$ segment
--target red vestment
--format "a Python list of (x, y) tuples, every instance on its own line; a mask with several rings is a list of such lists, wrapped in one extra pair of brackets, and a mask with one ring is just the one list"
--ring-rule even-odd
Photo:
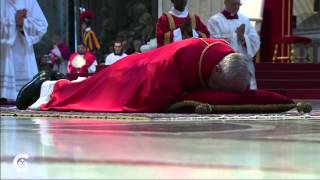
[(50, 101), (40, 107), (41, 110), (76, 111), (101, 112), (158, 112), (175, 102), (186, 90), (191, 90), (203, 88), (202, 81), (207, 82), (213, 67), (217, 64), (228, 54), (234, 52), (232, 48), (223, 40), (190, 38), (186, 40), (175, 42), (157, 49), (152, 50), (144, 53), (130, 55), (83, 81), (79, 82), (72, 82), (65, 80), (61, 80), (56, 83)]
[[(199, 17), (200, 16), (194, 15), (189, 13), (189, 17), (181, 18), (170, 14), (171, 13), (165, 13), (158, 19), (156, 27), (156, 35), (158, 48), (166, 44), (173, 42), (173, 31), (177, 28), (181, 27), (182, 24), (189, 18), (191, 19), (191, 24), (192, 26), (199, 35), (199, 37), (204, 38), (206, 38), (210, 36), (209, 32), (206, 26), (202, 22)], [(172, 19), (170, 22), (170, 17), (172, 17)]]

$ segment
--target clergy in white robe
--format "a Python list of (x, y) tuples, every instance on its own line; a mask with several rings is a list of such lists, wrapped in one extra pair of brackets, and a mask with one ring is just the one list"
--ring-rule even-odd
[[(234, 49), (236, 51), (240, 53), (246, 54), (249, 58), (253, 59), (260, 47), (260, 38), (257, 32), (250, 22), (247, 17), (238, 12), (241, 5), (241, 0), (224, 0), (225, 8), (223, 11), (216, 14), (209, 18), (207, 26), (210, 33), (210, 37), (219, 39), (223, 39), (229, 42)], [(251, 81), (250, 85), (250, 89), (254, 90), (257, 89), (255, 74), (255, 69), (252, 60), (250, 64)]]
[(111, 65), (120, 60), (126, 57), (127, 55), (127, 54), (123, 52), (123, 46), (122, 42), (117, 40), (117, 41), (114, 42), (114, 44), (113, 48), (114, 52), (109, 54), (105, 59), (105, 65)]
[(38, 69), (33, 48), (33, 45), (40, 41), (40, 40), (47, 30), (48, 24), (46, 19), (37, 1), (35, 0), (0, 0), (1, 4), (0, 31), (1, 48), (0, 61), (0, 97), (10, 100), (15, 100), (18, 92), (22, 86), (31, 80), (34, 75), (38, 72)]

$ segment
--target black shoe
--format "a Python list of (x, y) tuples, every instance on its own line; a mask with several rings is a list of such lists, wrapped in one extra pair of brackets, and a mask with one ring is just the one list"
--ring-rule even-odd
[(40, 95), (41, 86), (44, 81), (51, 80), (51, 73), (47, 71), (42, 71), (35, 75), (32, 80), (21, 88), (17, 96), (16, 101), (16, 105), (18, 109), (23, 110), (27, 109), (29, 106), (36, 102)]
[(51, 80), (55, 80), (66, 79), (66, 77), (63, 73), (56, 71), (52, 71), (50, 72), (51, 74)]

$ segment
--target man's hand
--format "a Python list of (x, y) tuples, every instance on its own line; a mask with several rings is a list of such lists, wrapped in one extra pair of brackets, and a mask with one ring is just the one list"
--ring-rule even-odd
[(16, 20), (16, 24), (20, 29), (23, 25), (24, 18), (27, 16), (27, 10), (25, 9), (21, 9), (23, 10), (17, 10), (15, 18)]
[(243, 43), (244, 39), (245, 28), (245, 24), (241, 24), (236, 30), (238, 42), (241, 43)]
[(192, 30), (191, 21), (189, 17), (188, 17), (184, 23), (182, 24), (180, 28), (182, 33), (182, 39), (186, 39), (192, 37), (193, 37)]

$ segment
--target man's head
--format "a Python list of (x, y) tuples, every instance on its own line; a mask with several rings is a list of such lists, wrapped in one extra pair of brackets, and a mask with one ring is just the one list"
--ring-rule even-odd
[(216, 90), (239, 92), (245, 91), (248, 86), (249, 86), (250, 80), (249, 65), (249, 61), (248, 57), (242, 54), (238, 53), (231, 53), (223, 58), (223, 59), (219, 64), (214, 67), (213, 67), (208, 83), (209, 87)]
[(85, 11), (81, 13), (80, 16), (81, 28), (83, 29), (87, 29), (85, 28), (91, 27), (91, 22), (94, 17), (94, 14), (90, 11)]
[(225, 8), (226, 10), (232, 14), (236, 14), (239, 10), (241, 5), (241, 0), (224, 0)]
[(113, 46), (114, 50), (114, 54), (117, 55), (122, 55), (123, 53), (123, 49), (122, 42), (120, 41), (115, 41), (114, 44), (114, 48)]
[(175, 9), (179, 11), (184, 11), (187, 4), (187, 0), (171, 0), (171, 1), (173, 4)]
[(85, 29), (91, 26), (91, 20), (89, 19), (85, 19), (85, 20), (81, 22), (81, 29)]
[(77, 46), (78, 50), (79, 55), (80, 54), (84, 54), (86, 51), (86, 49), (84, 45), (80, 44)]

